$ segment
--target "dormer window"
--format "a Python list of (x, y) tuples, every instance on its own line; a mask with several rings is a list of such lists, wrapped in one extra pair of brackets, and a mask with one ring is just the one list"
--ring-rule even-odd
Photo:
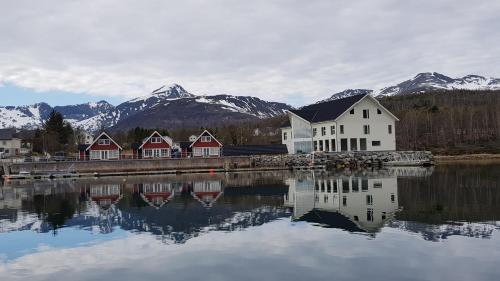
[(99, 139), (98, 142), (99, 145), (110, 145), (110, 140), (108, 139)]
[(201, 142), (211, 142), (211, 136), (202, 136), (201, 138)]

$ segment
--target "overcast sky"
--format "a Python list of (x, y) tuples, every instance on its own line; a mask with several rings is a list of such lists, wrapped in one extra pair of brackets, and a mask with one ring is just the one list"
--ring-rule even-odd
[(24, 104), (36, 101), (46, 101), (52, 104), (64, 104), (104, 98), (115, 103), (134, 97), (144, 95), (164, 84), (178, 83), (194, 94), (221, 94), (248, 95), (298, 105), (311, 102), (348, 88), (380, 88), (412, 77), (419, 72), (436, 71), (453, 77), (472, 74), (500, 77), (500, 1), (372, 0), (342, 1), (324, 0), (242, 1), (230, 0), (190, 1), (144, 1), (114, 0), (92, 1), (0, 1), (0, 104)]

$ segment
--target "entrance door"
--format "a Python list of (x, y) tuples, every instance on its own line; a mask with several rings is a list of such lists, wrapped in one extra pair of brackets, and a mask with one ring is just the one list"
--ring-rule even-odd
[(366, 151), (367, 149), (367, 142), (366, 138), (360, 138), (360, 150), (362, 151)]
[(203, 155), (204, 157), (208, 157), (209, 156), (209, 152), (210, 152), (209, 148), (203, 148)]
[(107, 150), (102, 150), (101, 153), (101, 160), (108, 160), (109, 157), (108, 152)]
[(161, 150), (159, 149), (154, 149), (153, 152), (153, 158), (159, 158), (160, 156), (160, 154)]
[(347, 151), (348, 149), (348, 142), (346, 138), (342, 138), (341, 141), (341, 151)]
[(351, 151), (356, 151), (358, 150), (357, 145), (357, 138), (352, 138), (351, 137), (350, 142)]

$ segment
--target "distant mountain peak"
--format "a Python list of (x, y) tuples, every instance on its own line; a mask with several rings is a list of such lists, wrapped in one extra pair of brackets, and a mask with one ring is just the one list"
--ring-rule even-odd
[(160, 97), (169, 99), (186, 98), (195, 97), (195, 95), (190, 93), (184, 89), (181, 85), (173, 83), (175, 84), (165, 85), (155, 90), (151, 93), (151, 95), (156, 96), (160, 96)]
[(373, 92), (373, 90), (367, 89), (347, 89), (340, 92), (334, 94), (328, 98), (323, 100), (318, 101), (317, 103), (320, 103), (335, 100), (345, 98), (352, 96), (359, 95), (368, 94), (372, 94)]

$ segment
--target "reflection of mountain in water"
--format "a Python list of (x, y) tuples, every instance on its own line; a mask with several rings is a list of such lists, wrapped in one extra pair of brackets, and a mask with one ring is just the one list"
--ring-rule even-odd
[[(281, 217), (289, 216), (287, 209), (283, 207), (281, 199), (286, 189), (283, 185), (277, 185), (273, 182), (262, 195), (258, 190), (251, 192), (240, 192), (253, 189), (253, 186), (238, 185), (238, 181), (244, 184), (252, 183), (253, 176), (238, 175), (241, 181), (235, 180), (234, 176), (220, 175), (213, 176), (199, 175), (193, 179), (184, 176), (150, 177), (122, 180), (103, 179), (71, 181), (49, 181), (17, 187), (3, 187), (2, 192), (3, 204), (11, 206), (0, 210), (0, 231), (14, 231), (24, 229), (46, 232), (62, 227), (76, 227), (102, 233), (111, 233), (116, 227), (126, 230), (152, 233), (167, 241), (182, 242), (205, 231), (218, 230), (230, 231), (263, 224)], [(36, 203), (54, 199), (50, 206)], [(225, 182), (231, 182), (232, 187), (225, 187)], [(228, 195), (224, 196), (225, 190), (229, 190)], [(56, 218), (51, 214), (60, 214)]]
[(398, 208), (397, 193), (397, 177), (386, 175), (376, 177), (372, 174), (328, 175), (310, 173), (312, 174), (304, 174), (300, 177), (291, 178), (288, 183), (290, 187), (288, 193), (285, 197), (285, 205), (294, 208), (293, 219), (316, 223), (326, 227), (340, 228), (352, 232), (376, 232), (383, 226), (385, 221), (392, 217), (394, 213)]

